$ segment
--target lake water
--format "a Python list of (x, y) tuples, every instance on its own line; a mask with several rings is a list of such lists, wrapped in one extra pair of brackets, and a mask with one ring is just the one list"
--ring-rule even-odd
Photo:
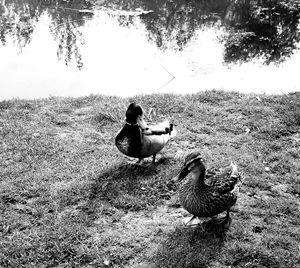
[[(300, 61), (299, 42), (295, 43), (288, 57), (266, 64), (265, 56), (259, 53), (246, 61), (225, 61), (226, 39), (233, 31), (222, 22), (228, 15), (228, 4), (224, 14), (222, 7), (216, 6), (214, 10), (197, 10), (196, 2), (187, 6), (186, 1), (154, 1), (147, 7), (147, 1), (97, 1), (87, 5), (85, 1), (46, 1), (17, 1), (1, 0), (0, 55), (0, 99), (23, 98), (27, 99), (54, 96), (82, 96), (93, 94), (128, 96), (143, 93), (158, 93), (162, 92), (183, 93), (191, 93), (203, 90), (217, 89), (261, 93), (285, 93), (299, 90), (300, 80)], [(300, 25), (296, 25), (297, 35)]]

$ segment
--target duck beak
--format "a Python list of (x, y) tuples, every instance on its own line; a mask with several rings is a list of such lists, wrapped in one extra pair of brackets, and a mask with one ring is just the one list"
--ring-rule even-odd
[(137, 122), (139, 126), (143, 129), (147, 129), (148, 127), (147, 123), (145, 122), (142, 116), (138, 116)]
[(181, 181), (189, 174), (190, 170), (188, 169), (188, 165), (185, 165), (181, 170), (177, 176), (172, 179), (173, 182), (179, 182)]

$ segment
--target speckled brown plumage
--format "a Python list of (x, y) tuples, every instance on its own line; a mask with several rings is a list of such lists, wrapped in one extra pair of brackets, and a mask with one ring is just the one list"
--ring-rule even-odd
[(206, 170), (203, 159), (199, 153), (191, 153), (186, 158), (184, 166), (176, 179), (183, 180), (189, 172), (193, 173), (192, 178), (188, 178), (179, 189), (179, 197), (181, 205), (191, 214), (197, 217), (212, 217), (226, 211), (229, 218), (229, 209), (236, 203), (238, 190), (237, 184), (241, 179), (241, 173), (238, 173), (235, 164), (221, 172), (209, 174), (212, 183), (209, 185), (205, 183), (205, 174)]
[(231, 192), (221, 192), (223, 189), (217, 188), (196, 182), (193, 180), (189, 180), (183, 184), (179, 191), (179, 195), (180, 201), (183, 207), (189, 212), (194, 215), (198, 217), (211, 217), (219, 214), (233, 206), (236, 202), (237, 198), (236, 194)]

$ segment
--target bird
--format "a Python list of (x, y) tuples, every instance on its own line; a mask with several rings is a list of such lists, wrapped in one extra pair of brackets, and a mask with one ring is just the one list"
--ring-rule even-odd
[[(186, 225), (196, 218), (210, 217), (212, 219), (207, 222), (203, 222), (202, 226), (207, 231), (215, 231), (219, 233), (223, 230), (228, 229), (231, 223), (230, 212), (231, 207), (235, 205), (237, 201), (237, 197), (240, 185), (243, 180), (243, 173), (238, 171), (236, 164), (232, 163), (220, 172), (216, 172), (212, 170), (207, 172), (204, 160), (200, 152), (193, 152), (188, 154), (185, 158), (184, 164), (178, 175), (171, 180), (175, 182), (183, 181), (189, 173), (192, 173), (192, 177), (183, 182), (178, 191), (179, 201), (183, 208), (193, 215)], [(216, 216), (226, 211), (226, 216), (221, 219)]]
[(172, 123), (171, 125), (168, 120), (152, 125), (148, 125), (144, 119), (144, 111), (141, 105), (137, 104), (136, 102), (133, 102), (127, 107), (125, 123), (121, 129), (120, 129), (115, 138), (115, 144), (119, 151), (127, 156), (140, 159), (138, 160), (138, 164), (145, 158), (152, 156), (152, 163), (155, 163), (156, 154), (162, 150), (172, 136), (173, 138), (176, 134), (176, 131)]

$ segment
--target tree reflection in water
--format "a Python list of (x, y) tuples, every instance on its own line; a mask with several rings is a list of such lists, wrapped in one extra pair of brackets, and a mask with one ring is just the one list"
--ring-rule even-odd
[(64, 59), (67, 66), (71, 61), (73, 56), (77, 66), (80, 70), (83, 65), (82, 57), (80, 51), (80, 45), (84, 45), (84, 38), (82, 33), (79, 28), (84, 25), (87, 19), (87, 16), (91, 16), (91, 14), (84, 14), (83, 12), (79, 12), (76, 10), (82, 10), (88, 7), (80, 5), (76, 6), (72, 5), (72, 9), (67, 9), (59, 7), (55, 9), (51, 9), (49, 13), (51, 18), (50, 30), (58, 44), (57, 55), (59, 59)]
[(196, 0), (186, 1), (182, 0), (174, 1), (163, 1), (161, 0), (149, 1), (144, 0), (146, 8), (155, 10), (155, 12), (144, 15), (142, 18), (149, 33), (149, 38), (155, 42), (160, 49), (169, 49), (182, 50), (190, 41), (194, 37), (197, 30), (203, 27), (211, 26), (215, 27), (219, 27), (223, 17), (224, 17), (226, 9), (229, 4), (229, 1), (223, 0), (206, 1), (202, 0)]
[(31, 40), (31, 36), (33, 32), (35, 25), (40, 14), (36, 14), (40, 11), (34, 9), (28, 2), (18, 1), (1, 0), (0, 9), (0, 38), (2, 45), (6, 45), (8, 37), (11, 37), (16, 44), (21, 48), (27, 45)]
[[(136, 8), (138, 3), (141, 8), (154, 11), (140, 16), (146, 27), (149, 40), (153, 41), (161, 49), (182, 50), (191, 40), (195, 35), (198, 30), (204, 27), (224, 27), (227, 33), (223, 36), (222, 40), (224, 44), (224, 62), (228, 63), (239, 61), (247, 61), (259, 57), (263, 58), (266, 64), (273, 62), (280, 62), (292, 55), (299, 45), (300, 39), (299, 28), (300, 4), (299, 0), (214, 0), (151, 0), (153, 1), (143, 0), (138, 1), (130, 0), (125, 4), (124, 0), (111, 0), (109, 7), (116, 8), (121, 2), (125, 9)], [(130, 22), (131, 18), (122, 16), (119, 20), (121, 25), (126, 25)]]
[(20, 49), (30, 43), (32, 34), (41, 15), (47, 13), (51, 19), (50, 31), (58, 43), (57, 55), (59, 59), (63, 59), (67, 65), (74, 59), (79, 70), (83, 65), (80, 47), (84, 42), (84, 37), (80, 29), (92, 15), (91, 13), (79, 12), (85, 9), (93, 9), (97, 2), (97, 7), (118, 11), (152, 10), (153, 12), (131, 15), (117, 14), (113, 17), (118, 20), (121, 27), (126, 27), (135, 23), (136, 19), (140, 20), (145, 26), (148, 39), (156, 44), (159, 49), (164, 50), (168, 49), (181, 50), (190, 42), (201, 27), (223, 27), (227, 29), (227, 34), (223, 37), (224, 47), (224, 61), (228, 63), (238, 61), (247, 61), (257, 57), (263, 57), (267, 64), (273, 61), (281, 61), (293, 54), (300, 41), (299, 28), (300, 4), (299, 0), (195, 0), (65, 0), (0, 0), (0, 42), (5, 46), (9, 37), (19, 45)]
[(83, 66), (82, 57), (80, 51), (80, 46), (83, 42), (82, 34), (79, 29), (91, 15), (91, 13), (79, 12), (80, 10), (91, 8), (91, 4), (87, 1), (77, 0), (73, 1), (61, 0), (1, 0), (0, 9), (0, 38), (2, 45), (6, 45), (9, 38), (21, 49), (30, 43), (36, 25), (39, 20), (41, 15), (47, 13), (51, 20), (50, 31), (58, 42), (57, 55), (59, 59), (64, 59), (67, 66), (74, 58), (79, 69)]
[(300, 8), (300, 0), (255, 0), (244, 0), (242, 1), (234, 1), (228, 9), (226, 17), (226, 22), (230, 27), (231, 32), (226, 41), (224, 58), (225, 62), (240, 61), (248, 61), (255, 57), (264, 57), (265, 63), (276, 62), (280, 62), (291, 56), (299, 44), (300, 38), (299, 28)]
[[(219, 27), (222, 20), (225, 16), (225, 12), (230, 3), (230, 0), (192, 0), (188, 1), (184, 0), (154, 0), (150, 1), (146, 0), (142, 0), (136, 1), (132, 0), (127, 2), (125, 10), (134, 10), (138, 8), (149, 12), (142, 13), (139, 17), (146, 27), (148, 39), (153, 42), (162, 50), (170, 49), (175, 50), (182, 50), (195, 35), (196, 31), (201, 28), (210, 26)], [(132, 16), (119, 16), (119, 22), (122, 26), (130, 24), (133, 20)], [(105, 3), (109, 8), (115, 9), (119, 7), (120, 2), (124, 2), (124, 0), (111, 0), (109, 4)]]

